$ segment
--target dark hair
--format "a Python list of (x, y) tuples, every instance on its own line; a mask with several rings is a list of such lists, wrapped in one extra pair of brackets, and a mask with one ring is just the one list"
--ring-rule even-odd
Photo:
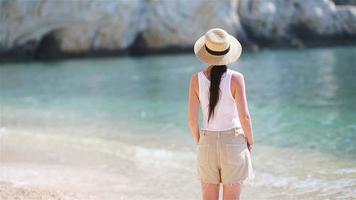
[(211, 68), (210, 77), (211, 80), (210, 83), (209, 93), (210, 91), (209, 98), (209, 108), (208, 123), (210, 119), (214, 114), (214, 109), (217, 104), (219, 99), (220, 85), (222, 75), (227, 71), (227, 66), (225, 65), (216, 65)]

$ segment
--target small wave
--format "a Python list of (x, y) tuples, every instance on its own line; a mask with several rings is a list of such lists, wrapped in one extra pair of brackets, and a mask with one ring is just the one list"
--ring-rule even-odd
[(334, 180), (328, 180), (312, 177), (311, 176), (304, 179), (294, 176), (285, 176), (277, 175), (270, 173), (261, 173), (257, 175), (258, 179), (254, 184), (255, 187), (267, 187), (274, 188), (273, 190), (277, 192), (278, 191), (279, 195), (291, 196), (295, 197), (299, 195), (304, 195), (310, 193), (314, 193), (321, 197), (331, 197), (336, 196), (342, 199), (348, 199), (352, 198), (356, 196), (356, 191), (354, 188), (356, 184), (356, 178), (346, 178)]

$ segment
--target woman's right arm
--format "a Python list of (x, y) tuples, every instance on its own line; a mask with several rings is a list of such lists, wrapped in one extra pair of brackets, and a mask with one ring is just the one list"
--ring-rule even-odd
[(244, 132), (247, 139), (248, 145), (253, 145), (254, 141), (253, 137), (252, 124), (252, 123), (248, 107), (247, 99), (246, 94), (244, 76), (240, 73), (234, 73), (232, 77), (232, 87), (233, 93), (232, 93), (235, 99), (238, 111), (241, 124)]
[(191, 130), (195, 143), (197, 145), (200, 139), (200, 133), (199, 128), (198, 117), (199, 107), (200, 103), (198, 95), (199, 93), (198, 78), (197, 74), (194, 74), (191, 79), (190, 82), (189, 87), (189, 91), (188, 110), (188, 120), (189, 126)]

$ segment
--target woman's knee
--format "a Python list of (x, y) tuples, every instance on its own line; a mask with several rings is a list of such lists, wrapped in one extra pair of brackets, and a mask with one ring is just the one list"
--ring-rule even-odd
[(210, 183), (203, 183), (203, 182), (201, 183), (202, 187), (202, 192), (203, 200), (218, 200), (219, 198), (219, 194), (220, 184)]
[(223, 199), (226, 200), (240, 200), (241, 188), (241, 184), (237, 183), (233, 183), (235, 184), (223, 184)]

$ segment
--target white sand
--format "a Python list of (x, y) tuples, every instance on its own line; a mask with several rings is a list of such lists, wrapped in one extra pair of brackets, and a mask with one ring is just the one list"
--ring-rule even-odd
[[(0, 167), (0, 187), (1, 199), (24, 199), (29, 200), (36, 199), (50, 199), (117, 200), (123, 199), (136, 200), (196, 200), (201, 198), (200, 186), (196, 178), (194, 152), (174, 152), (161, 149), (147, 149), (123, 143), (95, 138), (86, 138), (55, 136), (40, 134), (19, 134), (13, 133), (2, 136)], [(291, 149), (286, 149), (256, 146), (253, 155), (256, 177), (256, 185), (243, 187), (242, 199), (246, 200), (275, 199), (319, 199), (344, 197), (344, 199), (355, 195), (355, 190), (349, 187), (354, 187), (356, 170), (354, 163), (337, 161), (331, 157), (317, 154), (309, 154)], [(272, 159), (271, 155), (278, 155)]]
[(22, 199), (31, 200), (38, 200), (42, 199), (55, 200), (71, 200), (78, 199), (75, 195), (65, 194), (62, 192), (56, 191), (52, 191), (41, 188), (37, 188), (29, 186), (23, 187), (15, 186), (11, 183), (5, 182), (1, 182), (0, 185), (0, 199), (3, 200), (18, 200)]

